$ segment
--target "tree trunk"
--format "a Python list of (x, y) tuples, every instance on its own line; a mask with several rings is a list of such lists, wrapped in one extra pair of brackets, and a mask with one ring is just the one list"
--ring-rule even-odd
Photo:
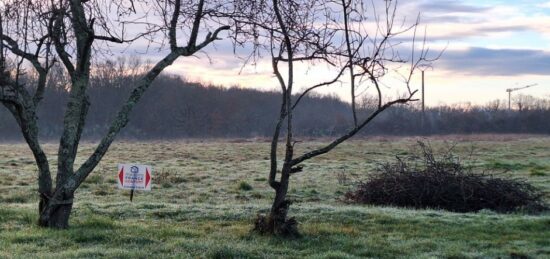
[(69, 195), (58, 195), (63, 199), (56, 198), (52, 198), (42, 197), (39, 204), (40, 214), (38, 225), (42, 227), (57, 229), (65, 229), (69, 227), (69, 220), (73, 205), (73, 200), (72, 202), (73, 194)]
[(283, 169), (280, 185), (276, 189), (276, 195), (270, 212), (268, 216), (259, 215), (255, 224), (255, 230), (260, 233), (263, 234), (291, 237), (299, 237), (300, 235), (297, 228), (298, 222), (293, 218), (287, 218), (289, 208), (292, 203), (291, 200), (286, 200), (289, 182), (290, 170)]
[(288, 213), (289, 208), (292, 202), (286, 199), (286, 191), (282, 190), (276, 191), (276, 196), (270, 212), (269, 219), (273, 229), (273, 234), (280, 235), (289, 235), (291, 231), (288, 227), (294, 227), (287, 224), (291, 221), (287, 219)]

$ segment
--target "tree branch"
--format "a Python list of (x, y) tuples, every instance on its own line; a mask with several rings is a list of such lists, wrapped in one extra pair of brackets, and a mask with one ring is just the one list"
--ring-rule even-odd
[(324, 147), (314, 150), (292, 160), (290, 165), (294, 166), (304, 161), (323, 154), (327, 153), (340, 144), (353, 136), (368, 124), (382, 112), (388, 108), (396, 104), (403, 104), (407, 103), (411, 101), (416, 101), (416, 99), (412, 99), (414, 95), (417, 91), (414, 91), (409, 97), (405, 98), (398, 99), (387, 103), (382, 106), (375, 111), (367, 118), (357, 127), (355, 127), (347, 133)]
[(297, 99), (292, 107), (292, 109), (296, 109), (295, 108), (299, 103), (302, 99), (304, 97), (311, 91), (320, 87), (331, 85), (337, 82), (343, 74), (344, 72), (347, 68), (345, 65), (344, 67), (342, 67), (338, 74), (335, 77), (335, 78), (330, 81), (323, 82), (310, 87), (305, 90)]
[(199, 0), (197, 11), (195, 12), (195, 16), (191, 33), (189, 40), (188, 46), (194, 47), (196, 44), (197, 39), (201, 21), (202, 20), (204, 4), (204, 0)]
[(175, 52), (178, 47), (177, 42), (177, 23), (179, 18), (181, 6), (181, 0), (175, 0), (174, 6), (174, 10), (170, 24), (169, 31), (169, 39), (171, 50)]
[(229, 26), (222, 26), (213, 33), (209, 33), (205, 41), (196, 48), (190, 50), (189, 46), (182, 48), (178, 47), (155, 65), (149, 72), (142, 77), (124, 105), (118, 113), (116, 118), (112, 122), (108, 132), (97, 147), (94, 152), (76, 172), (73, 178), (76, 184), (75, 189), (79, 185), (96, 166), (103, 157), (119, 132), (126, 126), (129, 120), (129, 116), (134, 107), (139, 101), (145, 92), (160, 73), (167, 67), (173, 64), (176, 59), (182, 56), (191, 56), (209, 43), (219, 38), (217, 36), (220, 31), (229, 29)]
[(194, 52), (195, 52), (202, 49), (211, 43), (217, 40), (221, 40), (222, 39), (218, 37), (218, 35), (221, 31), (228, 30), (232, 27), (229, 26), (222, 26), (218, 28), (212, 33), (208, 33), (203, 42), (194, 48)]
[(49, 28), (49, 34), (52, 35), (52, 38), (56, 52), (57, 52), (59, 57), (66, 68), (69, 75), (73, 76), (75, 69), (70, 59), (70, 55), (65, 51), (65, 44), (61, 42), (63, 31), (62, 33), (63, 17), (63, 11), (59, 10), (54, 10), (54, 15), (52, 16)]
[(131, 42), (118, 38), (119, 37), (110, 36), (94, 35), (94, 39), (99, 40), (112, 42), (117, 43), (122, 43)]

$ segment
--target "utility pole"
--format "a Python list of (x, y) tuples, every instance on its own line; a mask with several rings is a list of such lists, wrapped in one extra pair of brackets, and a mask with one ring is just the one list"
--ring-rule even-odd
[(424, 125), (425, 117), (425, 71), (423, 70), (421, 71), (422, 81), (422, 106), (421, 123), (421, 129), (424, 134), (425, 129)]
[(421, 72), (422, 76), (422, 112), (424, 118), (425, 106), (425, 71), (423, 71)]
[(506, 90), (508, 93), (508, 110), (512, 110), (512, 89), (506, 89)]

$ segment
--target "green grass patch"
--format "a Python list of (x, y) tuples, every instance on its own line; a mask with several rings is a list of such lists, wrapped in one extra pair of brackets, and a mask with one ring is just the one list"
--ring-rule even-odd
[(485, 166), (489, 169), (497, 170), (501, 170), (514, 171), (525, 170), (531, 167), (530, 166), (525, 164), (520, 163), (504, 162), (498, 161), (494, 161), (489, 163)]
[(244, 191), (248, 191), (253, 190), (253, 188), (250, 184), (245, 181), (240, 181), (238, 185), (238, 189)]
[[(37, 227), (37, 202), (36, 167), (31, 163), (32, 155), (24, 144), (0, 144), (0, 159), (7, 162), (0, 163), (0, 174), (4, 174), (0, 191), (0, 258), (299, 258), (509, 258), (524, 256), (531, 258), (550, 258), (550, 215), (498, 214), (488, 211), (476, 213), (452, 213), (434, 210), (419, 210), (347, 205), (340, 200), (350, 186), (341, 183), (337, 173), (345, 171), (351, 182), (366, 179), (377, 164), (394, 158), (396, 154), (406, 155), (416, 140), (412, 139), (373, 140), (346, 142), (331, 153), (304, 163), (304, 172), (292, 176), (288, 198), (293, 199), (289, 214), (298, 220), (302, 238), (290, 240), (253, 234), (251, 230), (256, 214), (269, 212), (274, 192), (267, 182), (269, 167), (269, 142), (195, 142), (115, 143), (97, 169), (77, 192), (69, 230), (56, 231)], [(466, 158), (472, 145), (479, 147), (475, 165), (488, 169), (511, 170), (502, 174), (507, 177), (521, 177), (548, 192), (550, 188), (549, 164), (547, 160), (550, 155), (550, 138), (524, 138), (505, 142), (483, 141), (457, 144), (456, 150)], [(129, 201), (129, 191), (116, 189), (117, 164), (123, 161), (133, 161), (152, 165), (154, 169), (152, 192), (136, 192), (133, 203)], [(323, 145), (327, 141), (306, 141), (296, 145), (296, 155)], [(44, 144), (45, 152), (53, 159), (57, 153), (58, 144)], [(444, 141), (436, 139), (431, 142), (434, 147), (447, 145)], [(94, 145), (84, 143), (81, 148), (93, 151)], [(79, 157), (75, 163), (81, 164), (86, 157)], [(536, 148), (535, 154), (529, 153)]]

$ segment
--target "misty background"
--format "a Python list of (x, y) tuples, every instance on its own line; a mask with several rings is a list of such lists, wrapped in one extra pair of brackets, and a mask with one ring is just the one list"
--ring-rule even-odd
[[(133, 139), (220, 138), (272, 137), (281, 101), (280, 93), (260, 90), (262, 86), (252, 88), (225, 87), (189, 82), (176, 75), (163, 74), (154, 82), (152, 91), (147, 92), (132, 114), (129, 125), (122, 132), (122, 138)], [(411, 105), (393, 107), (380, 115), (360, 135), (412, 135), (498, 133), (550, 134), (550, 100), (514, 93), (511, 111), (506, 100), (496, 100), (483, 105), (460, 104), (426, 107), (423, 126), (420, 100)], [(91, 106), (83, 137), (90, 140), (98, 139), (107, 132), (108, 126), (123, 102), (134, 87), (135, 82), (148, 65), (135, 58), (113, 60), (95, 66), (89, 90)], [(350, 105), (334, 95), (312, 95), (306, 96), (295, 112), (295, 123), (296, 135), (306, 137), (325, 137), (341, 135), (352, 126)], [(40, 137), (47, 140), (59, 138), (63, 124), (63, 116), (68, 96), (67, 88), (70, 79), (59, 66), (50, 75), (44, 100), (39, 108)], [(23, 140), (16, 121), (5, 107), (0, 107), (0, 140)], [(366, 116), (375, 109), (375, 99), (365, 95), (360, 102), (360, 116)], [(32, 73), (26, 76), (28, 81), (36, 80)]]

